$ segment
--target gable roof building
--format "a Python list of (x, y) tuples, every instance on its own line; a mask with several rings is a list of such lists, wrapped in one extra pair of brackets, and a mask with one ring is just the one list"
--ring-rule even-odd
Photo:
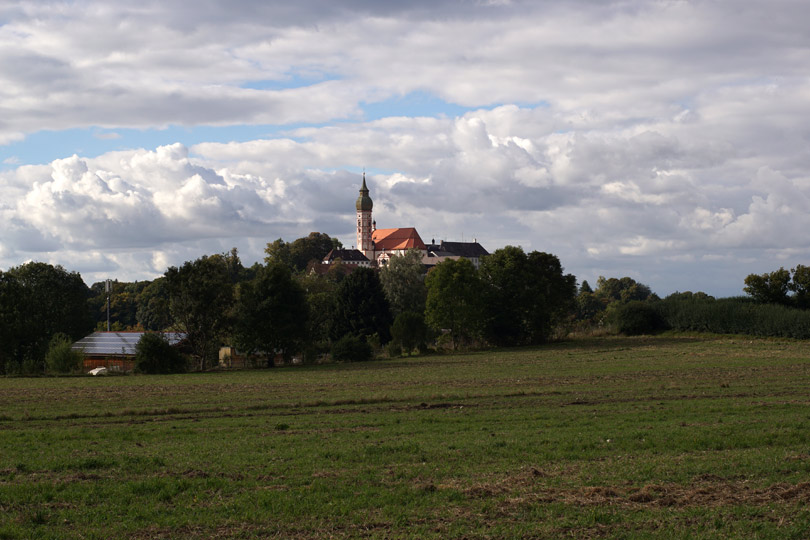
[(426, 246), (414, 227), (406, 228), (375, 229), (372, 234), (372, 239), (375, 251), (398, 252), (403, 252), (409, 249), (427, 250)]
[[(71, 346), (72, 350), (80, 351), (84, 356), (84, 366), (86, 370), (98, 367), (105, 367), (109, 369), (123, 371), (131, 371), (134, 367), (134, 362), (137, 344), (146, 332), (95, 332), (78, 341)], [(161, 334), (170, 345), (177, 345), (186, 339), (186, 333), (169, 332)]]
[[(391, 256), (404, 254), (406, 251), (415, 249), (421, 252), (427, 266), (435, 265), (440, 258), (456, 258), (461, 257), (470, 259), (477, 268), (481, 258), (489, 253), (477, 242), (442, 242), (437, 246), (434, 241), (429, 245), (425, 244), (414, 227), (378, 229), (372, 216), (373, 204), (364, 174), (356, 205), (357, 229), (357, 250), (344, 250), (348, 251), (359, 251), (369, 262), (370, 267), (386, 265)], [(329, 264), (325, 259), (323, 264)], [(348, 261), (344, 257), (343, 262)]]
[(349, 265), (370, 266), (371, 262), (359, 249), (333, 249), (327, 254), (321, 262), (324, 264), (333, 264), (339, 260), (343, 263)]
[(490, 254), (477, 241), (471, 242), (452, 242), (442, 241), (440, 245), (441, 251), (452, 253), (454, 255), (471, 259), (478, 259)]
[(472, 242), (453, 242), (441, 241), (440, 245), (433, 241), (426, 247), (427, 253), (423, 258), (423, 262), (426, 266), (431, 267), (445, 260), (450, 259), (466, 258), (470, 260), (477, 269), (480, 265), (480, 259), (485, 256), (489, 255), (488, 251), (476, 241)]

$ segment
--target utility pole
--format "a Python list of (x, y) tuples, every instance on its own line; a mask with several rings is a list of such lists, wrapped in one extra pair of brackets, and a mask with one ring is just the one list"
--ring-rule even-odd
[(107, 318), (107, 331), (109, 332), (111, 331), (110, 318), (110, 308), (111, 284), (111, 280), (107, 278), (105, 285), (106, 296)]

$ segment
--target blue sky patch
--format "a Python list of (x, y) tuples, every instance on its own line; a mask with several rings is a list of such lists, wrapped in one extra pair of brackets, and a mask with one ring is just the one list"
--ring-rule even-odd
[(478, 108), (467, 107), (447, 102), (429, 93), (423, 91), (419, 91), (377, 102), (371, 103), (361, 102), (360, 106), (364, 113), (364, 118), (369, 121), (389, 117), (437, 117), (441, 115), (449, 117), (461, 116), (470, 111), (477, 110)]

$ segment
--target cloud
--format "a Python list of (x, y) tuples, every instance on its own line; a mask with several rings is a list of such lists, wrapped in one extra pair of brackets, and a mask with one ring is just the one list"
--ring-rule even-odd
[(120, 134), (113, 132), (106, 132), (104, 133), (100, 132), (96, 132), (93, 136), (98, 139), (103, 140), (116, 140), (121, 138)]
[[(399, 5), (359, 1), (350, 3), (310, 2), (284, 7), (242, 1), (239, 9), (216, 2), (195, 3), (194, 9), (148, 1), (135, 7), (83, 1), (81, 10), (70, 10), (58, 3), (42, 3), (11, 13), (8, 23), (0, 28), (0, 105), (6, 125), (1, 131), (23, 132), (81, 126), (149, 127), (173, 124), (193, 125), (317, 123), (359, 116), (359, 104), (424, 90), (449, 102), (474, 107), (511, 103), (553, 103), (563, 114), (559, 120), (614, 125), (634, 118), (662, 116), (679, 104), (698, 99), (707, 90), (803, 80), (808, 38), (801, 24), (808, 8), (797, 2), (782, 2), (779, 17), (758, 3), (710, 4), (658, 2), (611, 5), (589, 2), (552, 3), (410, 2)], [(301, 79), (297, 88), (256, 90), (244, 86), (251, 81), (287, 81)]]
[[(90, 1), (26, 3), (0, 9), (0, 145), (22, 144), (27, 133), (87, 127), (99, 137), (114, 138), (126, 128), (246, 125), (288, 126), (265, 139), (218, 143), (199, 141), (57, 159), (43, 166), (24, 165), (0, 171), (0, 210), (6, 229), (0, 236), (0, 261), (9, 266), (30, 255), (133, 276), (152, 276), (171, 264), (237, 245), (248, 260), (260, 260), (264, 242), (280, 237), (291, 239), (317, 229), (353, 243), (352, 211), (361, 167), (367, 167), (379, 226), (417, 226), (424, 236), (454, 240), (475, 237), (492, 249), (509, 243), (558, 254), (569, 271), (592, 281), (599, 275), (633, 275), (662, 293), (702, 286), (717, 294), (737, 293), (745, 273), (768, 270), (777, 261), (810, 257), (807, 235), (810, 200), (810, 127), (802, 120), (810, 115), (810, 37), (805, 28), (810, 9), (805, 2), (594, 2), (375, 1), (270, 3), (201, 1), (191, 6), (148, 0), (131, 6)], [(416, 94), (461, 107), (468, 113), (366, 119), (363, 106)]]

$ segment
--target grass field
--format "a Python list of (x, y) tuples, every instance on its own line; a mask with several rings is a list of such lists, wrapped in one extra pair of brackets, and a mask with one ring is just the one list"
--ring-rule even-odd
[(0, 538), (511, 538), (562, 537), (585, 538), (810, 538), (810, 345), (800, 341), (671, 336), (639, 339), (609, 338), (579, 340), (541, 348), (348, 364), (223, 373), (153, 376), (0, 379)]

